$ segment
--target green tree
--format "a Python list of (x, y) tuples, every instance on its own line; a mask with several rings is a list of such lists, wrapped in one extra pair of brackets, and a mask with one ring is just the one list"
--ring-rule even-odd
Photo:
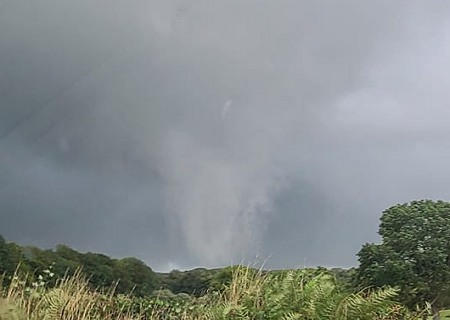
[(24, 259), (21, 247), (13, 243), (6, 242), (4, 238), (0, 234), (0, 278), (4, 274), (8, 276), (12, 276), (20, 262)]
[(79, 251), (74, 250), (66, 245), (62, 244), (61, 244), (56, 247), (56, 253), (61, 257), (67, 260), (79, 263), (81, 263), (83, 254), (78, 252)]
[(8, 250), (6, 242), (2, 235), (0, 235), (0, 274), (6, 272), (6, 264), (9, 258)]
[(100, 287), (110, 287), (115, 281), (113, 266), (114, 266), (114, 260), (105, 255), (96, 253), (91, 253), (89, 252), (81, 255), (81, 260), (83, 271), (86, 275), (89, 275), (89, 281), (91, 285), (97, 288)]
[(151, 268), (146, 265), (142, 261), (135, 258), (125, 258), (116, 261), (114, 265), (114, 271), (115, 279), (120, 280), (117, 287), (118, 293), (130, 293), (133, 289), (133, 294), (137, 296), (149, 296), (153, 291), (159, 287), (158, 278)]
[(368, 286), (381, 287), (386, 285), (397, 286), (401, 289), (400, 299), (410, 306), (421, 304), (426, 301), (431, 303), (434, 311), (449, 305), (450, 291), (450, 203), (441, 201), (421, 200), (394, 206), (384, 211), (380, 222), (379, 233), (382, 238), (382, 244), (365, 244), (358, 254), (360, 264), (356, 274), (356, 280), (359, 286)]
[(220, 271), (215, 274), (211, 281), (210, 285), (211, 289), (219, 291), (223, 290), (230, 285), (233, 279), (233, 273), (236, 271), (237, 267), (235, 266), (230, 266), (220, 270)]
[(196, 296), (202, 296), (208, 289), (213, 276), (216, 271), (203, 268), (198, 268), (191, 270), (182, 272), (177, 270), (170, 272), (166, 280), (166, 284), (169, 284), (169, 288), (174, 294), (181, 293), (185, 293)]

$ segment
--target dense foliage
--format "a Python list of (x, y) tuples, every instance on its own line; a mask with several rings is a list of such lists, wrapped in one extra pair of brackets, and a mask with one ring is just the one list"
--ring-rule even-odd
[[(149, 295), (155, 290), (160, 288), (159, 279), (152, 269), (139, 260), (134, 258), (112, 259), (107, 256), (96, 253), (80, 253), (64, 245), (57, 246), (56, 250), (44, 250), (34, 247), (22, 247), (12, 243), (7, 243), (1, 235), (0, 237), (0, 275), (5, 274), (4, 282), (8, 284), (18, 265), (21, 273), (27, 273), (34, 275), (42, 274), (44, 270), (51, 268), (51, 272), (56, 276), (52, 279), (62, 278), (67, 273), (70, 275), (75, 273), (76, 270), (81, 267), (84, 274), (89, 276), (89, 283), (92, 288), (109, 288), (117, 283), (116, 290), (119, 293), (128, 293), (132, 291), (135, 296), (144, 296)], [(55, 280), (49, 284), (54, 285)]]
[(411, 306), (427, 301), (431, 303), (435, 309), (449, 306), (450, 302), (450, 202), (423, 200), (397, 205), (385, 210), (381, 218), (379, 233), (382, 237), (382, 244), (365, 244), (358, 254), (360, 263), (356, 278), (356, 284), (361, 287), (369, 286), (382, 287), (387, 285), (400, 287), (401, 291), (400, 297), (403, 302)]
[[(102, 254), (92, 253), (81, 253), (74, 250), (65, 245), (58, 245), (55, 250), (42, 250), (32, 246), (21, 247), (13, 243), (7, 243), (0, 235), (0, 274), (6, 273), (6, 283), (11, 278), (18, 264), (22, 272), (33, 274), (39, 274), (50, 267), (55, 276), (49, 284), (54, 285), (55, 279), (63, 277), (66, 273), (73, 274), (80, 266), (84, 274), (89, 276), (89, 282), (92, 288), (109, 288), (116, 284), (116, 293), (131, 293), (135, 296), (144, 297), (155, 293), (157, 289), (161, 293), (179, 294), (184, 293), (196, 297), (200, 297), (210, 290), (221, 291), (231, 283), (233, 272), (237, 270), (238, 266), (215, 269), (209, 269), (201, 268), (185, 271), (174, 270), (168, 273), (155, 273), (141, 261), (134, 258), (112, 259)], [(327, 270), (323, 268), (316, 268), (316, 272), (327, 272), (337, 278), (341, 284), (349, 283), (350, 271), (341, 269), (335, 269)], [(269, 271), (276, 274), (284, 271)]]
[(343, 290), (330, 275), (309, 270), (296, 270), (274, 273), (265, 273), (249, 268), (237, 267), (232, 269), (232, 281), (220, 291), (210, 291), (198, 298), (184, 294), (175, 295), (161, 292), (154, 296), (145, 298), (127, 295), (115, 295), (111, 292), (96, 291), (91, 289), (87, 280), (79, 273), (58, 280), (54, 286), (48, 286), (48, 281), (52, 276), (48, 269), (37, 283), (21, 277), (15, 276), (9, 286), (0, 291), (0, 319), (54, 320), (104, 320), (121, 319), (176, 320), (273, 320), (283, 319), (312, 320), (370, 320), (417, 319), (421, 314), (413, 314), (393, 301), (397, 292), (391, 288), (353, 293)]
[(214, 283), (217, 277), (220, 273), (222, 269), (212, 269), (198, 268), (193, 270), (185, 271), (174, 270), (169, 273), (159, 273), (158, 276), (162, 287), (168, 289), (172, 292), (176, 294), (181, 293), (185, 293), (199, 297), (203, 295)]
[(44, 250), (31, 246), (22, 247), (14, 243), (7, 243), (0, 234), (0, 275), (5, 274), (5, 284), (12, 278), (18, 264), (21, 272), (33, 275), (40, 274), (49, 268), (55, 276), (49, 285), (55, 285), (55, 279), (61, 278), (67, 273), (71, 276), (79, 267), (89, 278), (89, 283), (92, 288), (109, 288), (114, 285), (116, 293), (130, 293), (134, 296), (141, 297), (150, 296), (158, 290), (167, 290), (159, 292), (168, 292), (175, 294), (183, 293), (199, 297), (205, 294), (209, 289), (221, 289), (225, 284), (229, 284), (231, 280), (232, 267), (220, 269), (209, 269), (199, 268), (187, 271), (174, 270), (168, 273), (156, 273), (141, 261), (135, 258), (113, 259), (105, 255), (96, 253), (81, 253), (65, 245), (58, 245), (55, 250)]
[(379, 232), (382, 237), (381, 244), (365, 244), (358, 254), (360, 265), (354, 269), (326, 269), (322, 267), (298, 270), (281, 270), (265, 271), (247, 267), (237, 266), (211, 270), (202, 268), (186, 271), (175, 270), (169, 273), (156, 273), (142, 261), (134, 258), (113, 259), (105, 255), (96, 253), (82, 253), (60, 244), (53, 250), (44, 250), (30, 246), (23, 247), (7, 241), (0, 235), (0, 320), (19, 319), (42, 320), (61, 319), (133, 319), (178, 320), (184, 319), (225, 320), (247, 320), (296, 319), (300, 320), (355, 319), (363, 320), (418, 319), (422, 316), (418, 310), (430, 309), (437, 317), (439, 309), (450, 306), (450, 202), (423, 200), (394, 206), (383, 212)]

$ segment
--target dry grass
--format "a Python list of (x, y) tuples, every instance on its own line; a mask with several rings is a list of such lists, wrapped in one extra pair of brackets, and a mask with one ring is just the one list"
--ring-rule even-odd
[(391, 290), (383, 290), (360, 294), (341, 293), (328, 275), (313, 275), (300, 271), (289, 271), (273, 276), (251, 268), (239, 267), (233, 271), (232, 280), (227, 289), (221, 292), (212, 292), (197, 300), (180, 311), (175, 311), (178, 307), (168, 304), (154, 305), (150, 299), (139, 300), (128, 296), (115, 296), (113, 289), (107, 292), (92, 290), (87, 279), (79, 271), (58, 281), (54, 287), (48, 289), (44, 283), (32, 283), (27, 276), (14, 276), (10, 285), (4, 288), (0, 285), (0, 320), (276, 320), (280, 319), (305, 320), (347, 320), (362, 319), (366, 320), (381, 319), (387, 320), (396, 319), (419, 319), (418, 315), (408, 314), (405, 309), (390, 300), (395, 292)]
[(56, 286), (48, 290), (43, 286), (29, 281), (27, 276), (14, 276), (8, 288), (2, 290), (2, 296), (0, 299), (0, 320), (26, 319), (33, 320), (71, 320), (114, 319), (137, 319), (138, 317), (133, 317), (125, 310), (118, 310), (114, 303), (113, 294), (113, 289), (109, 292), (99, 292), (91, 290), (87, 279), (82, 275), (79, 270), (73, 276), (65, 277), (57, 282)]

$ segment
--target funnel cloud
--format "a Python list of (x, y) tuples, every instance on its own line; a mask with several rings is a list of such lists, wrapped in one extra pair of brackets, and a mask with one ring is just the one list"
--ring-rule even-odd
[(355, 255), (363, 243), (377, 240), (378, 219), (383, 209), (394, 204), (422, 198), (449, 200), (450, 156), (449, 63), (445, 53), (449, 51), (450, 3), (439, 1), (343, 1), (333, 4), (319, 1), (191, 0), (103, 1), (43, 1), (5, 0), (0, 7), (0, 231), (8, 240), (50, 248), (62, 242), (82, 251), (102, 252), (115, 257), (138, 256), (155, 270), (220, 266), (272, 256), (266, 266), (275, 268), (321, 265), (347, 267), (357, 264)]

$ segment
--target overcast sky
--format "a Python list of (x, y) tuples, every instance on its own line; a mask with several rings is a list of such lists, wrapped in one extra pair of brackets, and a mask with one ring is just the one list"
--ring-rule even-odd
[(356, 265), (356, 254), (364, 242), (378, 241), (378, 220), (383, 210), (392, 205), (422, 198), (450, 200), (450, 22), (450, 1), (423, 0), (323, 1), (277, 0), (102, 0), (54, 1), (1, 0), (0, 5), (0, 233), (10, 241), (50, 248), (62, 242), (82, 251), (101, 252), (115, 257), (136, 256), (156, 270), (220, 266), (269, 258), (267, 267), (332, 266), (346, 267)]

